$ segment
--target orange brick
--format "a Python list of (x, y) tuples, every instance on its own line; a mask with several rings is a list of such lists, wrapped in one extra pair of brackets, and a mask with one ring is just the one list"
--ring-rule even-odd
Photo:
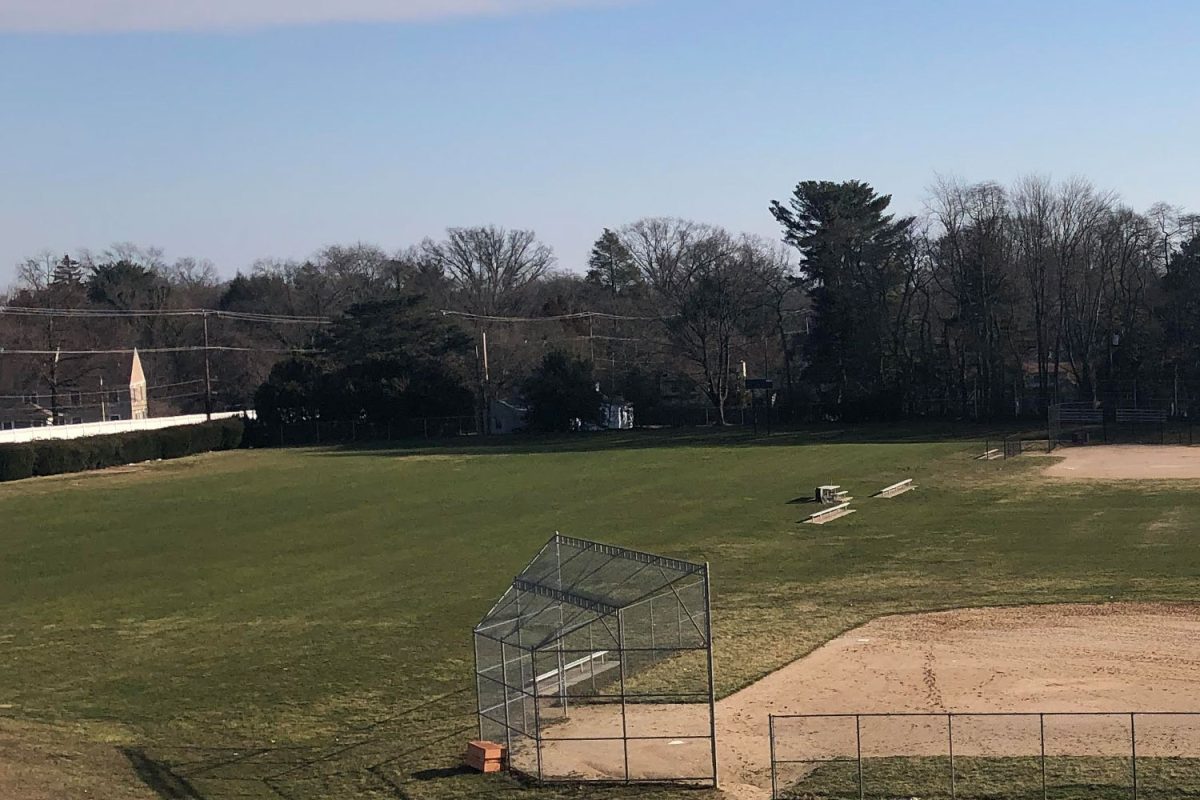
[(467, 750), (468, 754), (476, 754), (483, 759), (503, 759), (505, 747), (499, 743), (483, 740), (469, 741)]

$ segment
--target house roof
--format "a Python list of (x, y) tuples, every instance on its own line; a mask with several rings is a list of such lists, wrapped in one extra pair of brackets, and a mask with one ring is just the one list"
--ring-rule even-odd
[(28, 403), (23, 400), (9, 397), (0, 397), (0, 419), (8, 421), (42, 421), (51, 419), (53, 415), (51, 411), (38, 404)]

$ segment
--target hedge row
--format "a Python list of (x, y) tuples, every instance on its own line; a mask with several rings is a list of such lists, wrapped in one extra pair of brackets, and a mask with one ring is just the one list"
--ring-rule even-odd
[(199, 424), (117, 434), (69, 439), (36, 440), (32, 442), (0, 445), (0, 482), (32, 477), (75, 472), (161, 459), (170, 459), (203, 452), (238, 448), (243, 441), (244, 425), (242, 419), (235, 418)]

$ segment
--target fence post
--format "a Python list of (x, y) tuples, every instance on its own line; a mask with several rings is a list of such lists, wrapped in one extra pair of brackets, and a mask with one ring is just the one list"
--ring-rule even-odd
[(946, 714), (947, 723), (948, 742), (949, 752), (950, 780), (950, 788), (951, 800), (955, 800), (956, 796), (955, 766), (953, 740), (953, 726), (952, 722), (953, 716), (950, 712)]
[(858, 791), (859, 800), (864, 800), (863, 768), (862, 757), (860, 715), (855, 714), (856, 748), (857, 773)]
[(771, 783), (771, 794), (772, 800), (777, 800), (778, 796), (775, 736), (774, 719), (774, 715), (769, 713), (769, 734)]
[(713, 789), (719, 789), (719, 778), (716, 713), (716, 689), (714, 677), (711, 590), (709, 565), (706, 560), (703, 571), (703, 584), (705, 625), (703, 634), (706, 646), (709, 716), (709, 742), (711, 753), (711, 765), (713, 785)]
[[(483, 704), (478, 702), (478, 698), (483, 697), (482, 682), (479, 667), (480, 662), (479, 655), (479, 645), (478, 636), (472, 636), (475, 662), (474, 668), (476, 680), (477, 711), (483, 712)], [(482, 714), (478, 712), (477, 717), (479, 737), (482, 740), (484, 736), (484, 718)], [(507, 702), (507, 694), (505, 694), (505, 699)], [(504, 691), (507, 692), (507, 686)], [(503, 651), (501, 655), (503, 659)]]
[(1132, 800), (1137, 800), (1138, 794), (1137, 754), (1136, 739), (1135, 714), (1130, 712), (1131, 754), (1132, 792)]
[[(654, 598), (652, 595), (648, 601), (649, 622), (650, 634), (650, 645), (652, 650), (656, 650), (656, 639), (654, 631), (654, 627), (655, 623), (653, 609), (653, 602)], [(651, 657), (657, 659), (657, 653), (653, 653)]]
[(1043, 800), (1047, 800), (1046, 765), (1045, 738), (1044, 725), (1044, 714), (1040, 712), (1039, 717), (1040, 741), (1040, 762), (1041, 774), (1042, 794)]
[[(543, 768), (542, 737), (540, 714), (540, 704), (538, 684), (536, 678), (536, 667), (530, 670), (534, 676), (533, 685), (534, 723), (537, 738), (535, 743), (536, 749), (537, 776), (539, 783), (544, 780)], [(535, 650), (529, 650), (529, 657), (532, 668)], [(523, 699), (522, 715), (523, 719), (522, 724), (525, 725), (525, 708)]]
[(621, 736), (623, 752), (624, 782), (628, 784), (630, 780), (628, 747), (629, 743), (626, 708), (626, 690), (625, 686), (626, 656), (624, 645), (623, 614), (622, 610), (618, 609), (617, 616), (617, 647), (619, 655), (619, 681), (621, 720), (622, 727)]

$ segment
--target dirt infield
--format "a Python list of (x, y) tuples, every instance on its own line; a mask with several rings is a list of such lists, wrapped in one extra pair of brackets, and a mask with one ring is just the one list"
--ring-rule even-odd
[[(769, 796), (768, 714), (921, 711), (985, 712), (1120, 711), (1200, 711), (1200, 605), (1116, 604), (979, 609), (880, 618), (850, 632), (718, 703), (717, 720), (721, 779), (726, 794), (739, 800), (755, 800)], [(630, 769), (645, 776), (677, 774), (682, 764), (703, 775), (708, 752), (684, 740), (630, 743)], [(605, 744), (547, 743), (543, 755), (548, 768), (594, 777), (619, 766), (622, 755), (619, 741)], [(643, 706), (636, 709), (636, 732), (643, 735), (707, 726), (703, 707)], [(610, 707), (573, 708), (570, 720), (553, 728), (554, 736), (619, 735), (620, 720)], [(1030, 745), (1013, 725), (974, 730), (970, 739), (980, 750), (1027, 752)], [(871, 734), (876, 751), (920, 745), (911, 725), (879, 725)], [(818, 733), (798, 737), (788, 746), (820, 755), (836, 737)], [(1075, 732), (1075, 741), (1094, 741), (1112, 718), (1102, 718)], [(1117, 747), (1129, 734), (1117, 724), (1114, 734)]]
[(1053, 455), (1062, 459), (1044, 471), (1045, 476), (1073, 480), (1165, 480), (1200, 479), (1200, 447), (1125, 445), (1107, 445), (1103, 446), (1068, 447), (1056, 449)]

